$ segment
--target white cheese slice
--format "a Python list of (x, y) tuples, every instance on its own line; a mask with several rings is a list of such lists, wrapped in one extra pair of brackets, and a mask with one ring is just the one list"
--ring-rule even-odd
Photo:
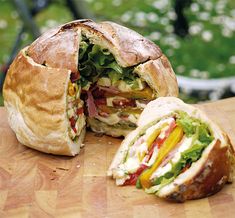
[(139, 117), (139, 114), (131, 114), (128, 116), (128, 120), (131, 122), (136, 124)]
[(145, 108), (147, 104), (142, 103), (138, 100), (135, 101), (137, 107), (140, 108)]
[(98, 79), (97, 84), (97, 85), (102, 86), (109, 87), (113, 84), (111, 84), (111, 80), (109, 78), (105, 77), (102, 77)]
[(104, 117), (97, 115), (96, 118), (101, 121), (110, 125), (114, 125), (118, 123), (119, 123), (120, 119), (121, 120), (117, 113), (113, 114), (110, 114), (108, 117)]

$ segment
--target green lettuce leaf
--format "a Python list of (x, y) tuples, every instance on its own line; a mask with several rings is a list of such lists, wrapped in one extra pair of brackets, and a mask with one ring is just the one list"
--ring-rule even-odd
[(196, 126), (200, 125), (200, 122), (197, 120), (189, 116), (187, 113), (183, 112), (179, 112), (179, 117), (177, 117), (177, 124), (183, 128), (183, 130), (187, 137), (189, 137), (196, 133)]
[(206, 124), (200, 124), (202, 125), (198, 126), (198, 139), (201, 143), (205, 144), (209, 144), (213, 141), (214, 137), (212, 136), (211, 135), (209, 131), (208, 126), (204, 125)]
[[(106, 49), (99, 47), (101, 46), (95, 45), (90, 43), (89, 40), (84, 37), (80, 44), (79, 53), (79, 61), (78, 66), (83, 81), (80, 82), (82, 86), (88, 82), (88, 81), (92, 82), (96, 82), (99, 77), (110, 77), (111, 81), (115, 83), (119, 80), (123, 80), (128, 83), (132, 85), (131, 87), (135, 88), (138, 84), (135, 80), (139, 77), (133, 72), (134, 67), (130, 67), (124, 68), (118, 65), (113, 55)], [(87, 82), (84, 81), (87, 80)]]

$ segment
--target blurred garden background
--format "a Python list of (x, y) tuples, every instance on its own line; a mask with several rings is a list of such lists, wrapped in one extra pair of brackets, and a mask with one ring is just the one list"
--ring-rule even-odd
[[(133, 29), (142, 34), (159, 45), (170, 60), (174, 70), (178, 77), (189, 78), (195, 79), (192, 84), (199, 83), (199, 88), (192, 88), (190, 81), (185, 83), (182, 79), (181, 93), (180, 97), (189, 102), (195, 102), (205, 100), (214, 100), (225, 97), (234, 96), (235, 89), (235, 1), (233, 0), (120, 0), (78, 0), (77, 6), (82, 3), (83, 10), (88, 10), (90, 15), (97, 21), (106, 20), (111, 20)], [(22, 27), (22, 21), (12, 1), (0, 0), (0, 64), (1, 74), (5, 68), (14, 43), (18, 33)], [(73, 20), (72, 12), (67, 7), (66, 1), (60, 0), (55, 1), (48, 1), (50, 4), (33, 18), (39, 28), (41, 33), (48, 29), (66, 22)], [(22, 44), (19, 46), (24, 47), (34, 39), (27, 29), (21, 36)], [(204, 89), (207, 84), (208, 79), (214, 81), (212, 90)], [(34, 1), (26, 1), (32, 8)], [(0, 93), (0, 105), (4, 103)]]

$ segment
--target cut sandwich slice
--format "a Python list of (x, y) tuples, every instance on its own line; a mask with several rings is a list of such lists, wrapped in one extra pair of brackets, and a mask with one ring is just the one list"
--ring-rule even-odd
[(224, 132), (215, 124), (200, 110), (184, 103), (179, 99), (171, 97), (159, 98), (149, 103), (142, 113), (138, 122), (138, 128), (127, 136), (121, 145), (108, 171), (108, 175), (113, 177), (116, 181), (116, 185), (135, 185), (139, 188), (143, 188), (148, 193), (156, 194), (161, 197), (176, 201), (184, 201), (190, 199), (195, 199), (205, 197), (213, 194), (220, 190), (226, 182), (230, 182), (232, 178), (234, 159), (234, 151), (228, 138)]

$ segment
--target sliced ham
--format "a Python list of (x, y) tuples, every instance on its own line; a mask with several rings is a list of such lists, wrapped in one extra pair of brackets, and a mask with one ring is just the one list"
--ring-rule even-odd
[(92, 95), (91, 91), (87, 91), (87, 102), (86, 100), (87, 106), (89, 117), (93, 118), (94, 117), (98, 115), (98, 112), (95, 104), (94, 99)]
[(117, 89), (117, 88), (112, 86), (106, 87), (102, 86), (98, 86), (99, 89), (107, 92), (113, 94), (117, 94), (121, 92)]

